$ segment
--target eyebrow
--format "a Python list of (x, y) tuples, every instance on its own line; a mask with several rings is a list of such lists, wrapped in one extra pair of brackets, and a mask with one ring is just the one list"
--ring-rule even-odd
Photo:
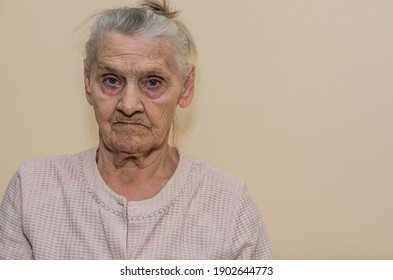
[(101, 63), (97, 63), (97, 68), (102, 71), (114, 73), (118, 73), (119, 71), (107, 65)]
[[(150, 69), (140, 69), (136, 70), (136, 73), (139, 73), (145, 75), (164, 75), (165, 71), (160, 67), (154, 67)], [(97, 68), (102, 71), (107, 72), (118, 74), (120, 75), (121, 73), (122, 72), (105, 64), (101, 63), (97, 63)]]

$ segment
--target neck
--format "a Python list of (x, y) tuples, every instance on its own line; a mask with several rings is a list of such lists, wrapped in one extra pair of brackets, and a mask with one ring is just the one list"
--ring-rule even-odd
[(103, 179), (110, 188), (117, 193), (123, 196), (128, 200), (142, 200), (150, 198), (159, 193), (166, 183), (171, 177), (176, 169), (179, 160), (177, 150), (169, 145), (165, 145), (159, 149), (143, 153), (133, 154), (129, 154), (122, 152), (114, 152), (104, 145), (100, 144), (97, 154), (97, 162), (98, 168)]

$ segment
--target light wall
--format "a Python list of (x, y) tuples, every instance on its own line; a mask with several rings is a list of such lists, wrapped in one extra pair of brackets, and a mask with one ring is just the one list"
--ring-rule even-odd
[[(179, 114), (179, 145), (185, 151), (247, 181), (263, 214), (277, 259), (393, 259), (393, 253), (393, 52), (393, 1), (337, 0), (324, 1), (306, 0), (247, 0), (183, 1), (177, 0), (176, 4), (193, 33), (199, 49), (197, 94), (192, 107)], [(85, 102), (82, 76), (82, 57), (86, 28), (84, 20), (101, 9), (126, 4), (134, 1), (75, 0), (63, 1), (43, 0), (29, 1), (0, 0), (0, 156), (0, 198), (9, 180), (22, 160), (48, 155), (77, 152), (97, 144), (96, 129), (91, 109)]]

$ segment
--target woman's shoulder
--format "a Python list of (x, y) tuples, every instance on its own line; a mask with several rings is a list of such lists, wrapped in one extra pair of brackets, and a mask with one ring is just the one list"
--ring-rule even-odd
[(95, 152), (96, 148), (92, 148), (78, 153), (67, 154), (55, 155), (39, 157), (31, 159), (25, 160), (21, 163), (21, 169), (30, 168), (39, 168), (39, 169), (52, 166), (52, 167), (57, 166), (68, 166), (73, 163), (78, 162), (83, 158), (94, 152)]
[(50, 180), (50, 178), (58, 178), (66, 174), (73, 174), (77, 172), (80, 168), (80, 163), (82, 159), (86, 157), (90, 154), (94, 153), (94, 149), (90, 149), (82, 152), (72, 154), (68, 154), (49, 156), (40, 157), (26, 160), (21, 163), (17, 173), (22, 179), (24, 178), (30, 181), (41, 181)]
[(205, 188), (209, 188), (213, 187), (217, 191), (221, 190), (226, 192), (231, 191), (237, 192), (241, 191), (245, 188), (247, 188), (245, 181), (209, 163), (207, 163), (185, 153), (181, 153), (182, 159), (190, 162), (193, 166), (192, 175), (198, 177), (201, 185)]
[(45, 197), (55, 196), (60, 192), (65, 185), (76, 185), (73, 183), (77, 182), (80, 172), (80, 159), (95, 151), (91, 149), (86, 151), (78, 153), (65, 155), (49, 156), (32, 159), (23, 161), (11, 179), (7, 189), (8, 193), (19, 193), (25, 202), (34, 200), (39, 203), (43, 202)]

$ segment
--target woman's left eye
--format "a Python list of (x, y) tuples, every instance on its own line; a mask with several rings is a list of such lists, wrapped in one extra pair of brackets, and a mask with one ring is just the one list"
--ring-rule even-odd
[(166, 85), (165, 80), (158, 77), (149, 77), (141, 81), (141, 90), (149, 97), (154, 99), (159, 97), (164, 93), (166, 89)]
[(154, 79), (149, 79), (147, 82), (147, 87), (151, 88), (155, 88), (159, 86), (161, 84), (160, 80), (156, 79), (152, 78)]

